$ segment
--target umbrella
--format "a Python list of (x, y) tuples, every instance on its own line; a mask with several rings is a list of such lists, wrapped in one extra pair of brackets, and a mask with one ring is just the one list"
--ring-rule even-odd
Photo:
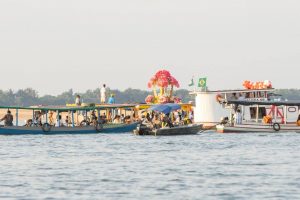
[(178, 104), (169, 103), (167, 104), (163, 104), (155, 105), (149, 108), (149, 110), (151, 110), (161, 112), (165, 114), (167, 114), (175, 110), (181, 109), (181, 106)]

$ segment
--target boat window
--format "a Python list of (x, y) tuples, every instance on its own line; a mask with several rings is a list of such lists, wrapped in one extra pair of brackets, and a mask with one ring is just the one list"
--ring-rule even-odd
[[(266, 108), (264, 107), (259, 107), (258, 114), (258, 119), (262, 119), (265, 115), (266, 117)], [(250, 107), (250, 113), (251, 119), (256, 119), (257, 111), (257, 107)]]
[(289, 107), (288, 110), (288, 112), (296, 112), (296, 107)]

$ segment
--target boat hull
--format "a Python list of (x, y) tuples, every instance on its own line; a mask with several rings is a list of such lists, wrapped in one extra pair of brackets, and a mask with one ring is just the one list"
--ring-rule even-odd
[(147, 135), (162, 136), (166, 136), (183, 135), (190, 135), (197, 134), (201, 129), (202, 131), (202, 124), (199, 124), (195, 125), (191, 125), (183, 126), (168, 128), (163, 128), (155, 130), (150, 130), (142, 133), (136, 130), (133, 132), (137, 135)]
[(103, 128), (100, 132), (96, 131), (95, 127), (91, 126), (79, 127), (53, 127), (49, 130), (51, 131), (46, 132), (40, 127), (0, 127), (0, 135), (14, 135), (35, 134), (45, 134), (49, 135), (56, 134), (103, 134), (124, 133), (132, 132), (136, 127), (138, 123), (133, 123), (131, 124), (104, 124)]
[(217, 125), (216, 128), (217, 132), (220, 133), (268, 133), (295, 132), (300, 133), (300, 128), (299, 126), (291, 125), (280, 124), (280, 130), (275, 130), (272, 125), (264, 125), (250, 124), (246, 124), (244, 125), (227, 126), (221, 125)]

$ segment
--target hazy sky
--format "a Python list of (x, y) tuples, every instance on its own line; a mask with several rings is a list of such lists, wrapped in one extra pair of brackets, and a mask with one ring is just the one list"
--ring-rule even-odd
[(4, 90), (31, 87), (38, 90), (40, 94), (57, 94), (72, 88), (76, 92), (81, 92), (87, 89), (95, 89), (105, 82), (110, 88), (123, 90), (130, 87), (135, 88), (146, 89), (148, 79), (159, 69), (164, 68), (169, 70), (181, 82), (182, 88), (186, 88), (192, 76), (199, 77), (207, 76), (209, 89), (229, 89), (240, 88), (243, 80), (247, 79), (255, 81), (270, 79), (276, 88), (299, 88), (300, 80), (300, 0), (294, 0), (144, 0), (0, 0), (0, 89)]

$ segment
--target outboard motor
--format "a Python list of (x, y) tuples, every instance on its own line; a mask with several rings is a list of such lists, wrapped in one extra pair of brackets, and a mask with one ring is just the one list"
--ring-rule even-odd
[(138, 124), (136, 129), (139, 135), (146, 135), (150, 130), (151, 129), (144, 124), (140, 123)]

